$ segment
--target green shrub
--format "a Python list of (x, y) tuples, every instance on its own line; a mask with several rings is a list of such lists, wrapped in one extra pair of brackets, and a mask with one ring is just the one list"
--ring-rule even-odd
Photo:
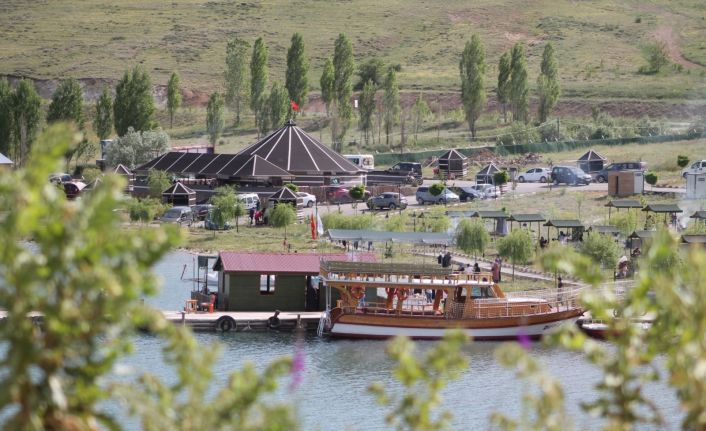
[(443, 191), (445, 187), (446, 186), (442, 183), (436, 183), (429, 187), (429, 193), (433, 195), (434, 196), (439, 196)]
[(322, 216), (322, 222), (325, 229), (342, 229), (361, 230), (370, 229), (373, 225), (374, 219), (371, 217), (347, 215), (342, 214), (335, 212), (337, 213), (329, 213)]
[(613, 268), (616, 264), (621, 252), (620, 247), (612, 237), (612, 236), (595, 233), (589, 233), (584, 236), (584, 240), (580, 244), (579, 251), (590, 258), (596, 263), (600, 264), (606, 268)]
[(286, 187), (295, 193), (299, 192), (299, 188), (296, 184), (290, 183), (288, 183), (284, 186)]
[(351, 187), (349, 193), (350, 197), (355, 201), (359, 201), (360, 200), (364, 197), (365, 193), (365, 187), (361, 184)]
[(648, 172), (650, 173), (645, 174), (645, 181), (652, 186), (654, 186), (657, 182), (658, 178), (656, 174), (652, 172)]
[(680, 168), (684, 168), (688, 165), (689, 161), (689, 160), (688, 156), (682, 155), (678, 155), (677, 158), (677, 164)]

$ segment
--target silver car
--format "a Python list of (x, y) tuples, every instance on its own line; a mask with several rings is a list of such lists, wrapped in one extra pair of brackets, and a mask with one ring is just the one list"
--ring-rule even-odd
[(367, 203), (368, 209), (386, 208), (392, 210), (397, 208), (404, 209), (407, 207), (408, 203), (405, 197), (395, 192), (386, 192), (376, 196), (372, 197), (368, 199)]
[(428, 186), (417, 187), (416, 198), (418, 204), (423, 205), (427, 203), (432, 203), (436, 204), (443, 203), (460, 202), (459, 196), (447, 188), (445, 188), (439, 195), (435, 196), (431, 194)]
[(191, 208), (186, 206), (175, 206), (166, 211), (164, 215), (160, 219), (161, 222), (166, 223), (176, 223), (184, 225), (190, 225), (193, 221), (193, 214)]

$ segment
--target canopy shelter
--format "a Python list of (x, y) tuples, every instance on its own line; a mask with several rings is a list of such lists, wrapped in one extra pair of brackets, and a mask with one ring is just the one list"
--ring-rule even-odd
[(689, 218), (695, 219), (695, 223), (701, 222), (705, 224), (706, 224), (706, 211), (695, 211)]
[(196, 205), (196, 192), (180, 182), (176, 182), (162, 193), (162, 202), (170, 204), (174, 206), (192, 206)]
[(10, 169), (14, 166), (14, 162), (7, 157), (1, 153), (0, 154), (0, 170), (6, 170)]
[(611, 212), (611, 208), (615, 208), (618, 210), (622, 209), (626, 209), (635, 208), (642, 208), (642, 204), (637, 200), (623, 199), (621, 200), (614, 200), (610, 201), (605, 205), (608, 209), (608, 218), (610, 221)]
[(126, 166), (122, 164), (118, 164), (113, 171), (113, 173), (125, 178), (127, 184), (124, 190), (127, 195), (133, 192), (134, 186), (135, 177), (132, 171), (129, 170)]
[(495, 235), (502, 236), (506, 235), (508, 232), (506, 220), (510, 217), (508, 214), (501, 210), (481, 210), (476, 212), (472, 217), (477, 217), (483, 219), (489, 219), (494, 221), (494, 228), (492, 233)]
[(602, 234), (609, 234), (615, 236), (617, 236), (620, 232), (620, 231), (617, 227), (610, 225), (594, 225), (589, 228), (589, 231), (594, 232), (596, 232)]
[[(649, 213), (664, 214), (664, 224), (667, 225), (671, 224), (676, 226), (677, 222), (677, 213), (682, 213), (683, 211), (678, 205), (674, 204), (649, 204), (643, 208), (642, 211), (646, 211), (649, 216)], [(669, 223), (667, 218), (668, 214), (670, 217)]]
[(500, 171), (500, 170), (494, 163), (490, 163), (476, 173), (476, 184), (494, 184), (494, 177), (493, 179), (494, 174)]
[(681, 238), (681, 242), (687, 244), (695, 244), (706, 245), (706, 234), (694, 234), (690, 235), (682, 235)]
[[(565, 219), (559, 219), (555, 220), (549, 220), (543, 225), (547, 227), (547, 238), (551, 238), (549, 228), (554, 227), (557, 231), (557, 240), (562, 241), (578, 241), (582, 240), (582, 236), (585, 229), (584, 225), (579, 220)], [(564, 230), (570, 231), (572, 234), (564, 234)]]
[(656, 231), (652, 230), (636, 230), (628, 236), (628, 247), (631, 250), (639, 249), (641, 247), (655, 235)]
[(476, 215), (477, 211), (473, 210), (450, 210), (446, 212), (447, 217), (456, 218), (473, 217)]
[(331, 241), (348, 241), (371, 242), (394, 242), (431, 245), (446, 246), (453, 243), (453, 237), (446, 233), (424, 232), (390, 232), (366, 230), (329, 229), (327, 235)]
[(585, 172), (589, 173), (599, 171), (604, 167), (605, 162), (607, 159), (603, 156), (591, 149), (583, 155), (577, 160), (578, 167)]
[(523, 228), (532, 223), (537, 223), (537, 228), (538, 244), (541, 239), (540, 236), (541, 227), (541, 223), (546, 221), (546, 218), (542, 214), (536, 213), (527, 213), (525, 214), (513, 214), (509, 217), (510, 225), (510, 229), (512, 232), (514, 222), (518, 222)]
[(439, 175), (443, 178), (461, 178), (467, 176), (469, 162), (466, 156), (454, 149), (451, 149), (438, 158), (438, 163)]
[(237, 156), (257, 156), (294, 176), (292, 181), (299, 185), (319, 186), (339, 183), (365, 183), (366, 171), (354, 165), (347, 159), (313, 137), (297, 126), (292, 120), (288, 120), (281, 128), (239, 152)]

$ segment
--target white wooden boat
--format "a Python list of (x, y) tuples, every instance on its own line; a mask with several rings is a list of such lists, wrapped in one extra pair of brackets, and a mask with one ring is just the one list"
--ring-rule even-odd
[[(578, 302), (579, 289), (558, 291), (554, 289), (505, 293), (498, 284), (494, 284), (490, 273), (454, 274), (451, 269), (434, 266), (403, 264), (381, 264), (322, 261), (320, 272), (324, 285), (334, 289), (340, 293), (341, 298), (331, 312), (330, 335), (337, 337), (362, 338), (385, 338), (402, 335), (418, 339), (439, 339), (449, 329), (460, 328), (476, 340), (508, 340), (526, 338), (536, 339), (555, 331), (565, 322), (574, 322), (583, 312)], [(409, 300), (416, 289), (435, 291), (434, 302)], [(378, 288), (384, 288), (387, 295), (379, 301), (376, 293)]]

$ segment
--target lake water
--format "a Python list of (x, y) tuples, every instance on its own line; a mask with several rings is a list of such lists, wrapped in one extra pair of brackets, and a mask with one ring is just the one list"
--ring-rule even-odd
[[(305, 429), (338, 430), (348, 429), (365, 430), (379, 430), (390, 429), (384, 422), (385, 411), (366, 390), (372, 382), (379, 381), (398, 391), (400, 387), (391, 375), (392, 362), (384, 353), (385, 341), (349, 340), (332, 340), (307, 334), (304, 339), (305, 370), (302, 385), (293, 390), (287, 389), (291, 379), (285, 378), (277, 398), (291, 400)], [(521, 414), (521, 394), (527, 384), (516, 379), (513, 372), (498, 365), (494, 359), (494, 349), (500, 344), (483, 342), (470, 345), (464, 349), (470, 359), (470, 367), (444, 390), (444, 408), (454, 413), (453, 430), (489, 430), (489, 415), (494, 411), (501, 411), (515, 418)], [(273, 359), (295, 353), (296, 336), (292, 333), (245, 332), (241, 333), (196, 333), (197, 340), (206, 348), (210, 343), (220, 342), (223, 348), (214, 373), (219, 388), (226, 381), (227, 375), (249, 361), (261, 368)], [(577, 429), (599, 429), (601, 423), (583, 412), (578, 405), (597, 397), (593, 387), (600, 377), (598, 370), (586, 362), (582, 354), (534, 344), (531, 352), (563, 384), (569, 413)], [(182, 308), (191, 288), (191, 282), (179, 279), (186, 264), (185, 277), (191, 277), (192, 255), (179, 251), (171, 254), (155, 268), (165, 282), (159, 296), (146, 300), (160, 309), (173, 310)], [(174, 371), (161, 365), (159, 344), (151, 336), (136, 339), (136, 353), (123, 361), (124, 365), (157, 373), (169, 381), (175, 377)], [(678, 403), (673, 391), (661, 384), (649, 386), (648, 391), (668, 422), (667, 429), (678, 429), (680, 416)], [(417, 344), (422, 351), (432, 346), (434, 342), (421, 342)], [(644, 426), (639, 429), (666, 429), (662, 427)]]

